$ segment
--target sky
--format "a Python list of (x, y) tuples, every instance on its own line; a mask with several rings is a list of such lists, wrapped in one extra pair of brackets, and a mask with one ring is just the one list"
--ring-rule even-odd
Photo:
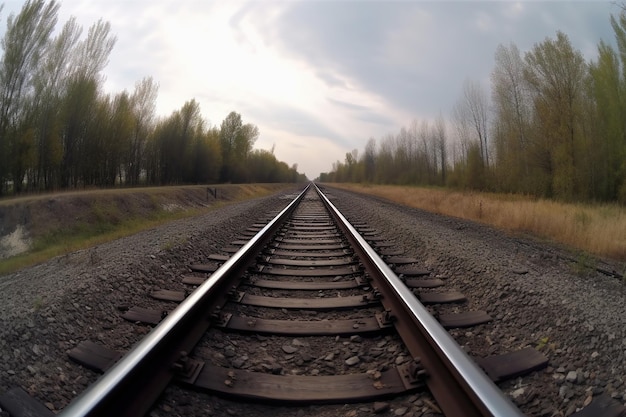
[[(440, 1), (304, 0), (300, 1), (114, 0), (60, 0), (59, 27), (73, 15), (85, 30), (100, 19), (110, 22), (117, 41), (105, 71), (105, 93), (132, 92), (137, 81), (150, 76), (159, 84), (156, 115), (166, 117), (192, 99), (197, 101), (206, 120), (217, 127), (232, 110), (241, 114), (244, 122), (258, 125), (260, 135), (254, 148), (273, 150), (277, 158), (313, 179), (321, 172), (331, 172), (333, 162), (344, 161), (346, 153), (356, 149), (361, 152), (369, 139), (396, 133), (414, 120), (434, 120), (441, 114), (446, 120), (460, 98), (465, 80), (480, 82), (488, 92), (497, 45), (514, 43), (524, 53), (547, 38), (555, 38), (557, 31), (564, 32), (588, 60), (596, 60), (599, 40), (615, 43), (609, 16), (619, 14), (621, 9), (615, 2), (591, 1)], [(5, 1), (1, 15), (0, 35), (4, 32), (6, 17), (21, 10), (23, 1)]]

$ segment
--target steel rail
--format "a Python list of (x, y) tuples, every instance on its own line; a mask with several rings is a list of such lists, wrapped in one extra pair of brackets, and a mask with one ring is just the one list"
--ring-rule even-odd
[(58, 415), (64, 417), (100, 416), (105, 417), (134, 417), (145, 415), (167, 385), (176, 374), (175, 366), (182, 357), (193, 348), (210, 325), (210, 316), (215, 300), (218, 296), (225, 298), (226, 289), (233, 283), (230, 279), (234, 274), (243, 275), (246, 269), (302, 199), (309, 188), (310, 183), (300, 194), (256, 235), (217, 270), (144, 338), (140, 341), (110, 369), (61, 411)]
[(521, 412), (461, 348), (456, 342), (404, 284), (315, 184), (316, 190), (359, 256), (365, 267), (372, 277), (380, 276), (384, 278), (376, 281), (385, 307), (389, 309), (394, 317), (394, 324), (412, 355), (418, 357), (427, 374), (425, 381), (440, 407), (447, 417), (479, 416), (484, 417), (520, 417), (525, 416)]

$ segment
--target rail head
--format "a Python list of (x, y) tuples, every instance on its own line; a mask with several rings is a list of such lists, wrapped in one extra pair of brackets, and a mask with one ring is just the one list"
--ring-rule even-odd
[[(311, 184), (308, 184), (302, 192), (255, 236), (218, 269), (157, 326), (102, 376), (62, 410), (59, 416), (68, 417), (99, 416), (133, 416), (144, 415), (166, 385), (174, 376), (173, 365), (181, 357), (181, 352), (186, 351), (196, 343), (209, 325), (209, 314), (203, 306), (222, 289), (229, 277), (235, 270), (243, 270), (270, 238), (280, 225), (290, 214), (305, 195)], [(129, 404), (130, 399), (141, 396), (143, 401)], [(162, 363), (170, 364), (172, 367), (160, 367)]]
[[(428, 311), (415, 296), (322, 192), (315, 184), (316, 190), (349, 240), (353, 243), (368, 271), (381, 277), (385, 287), (380, 289), (383, 294), (383, 302), (391, 300), (394, 304), (392, 313), (398, 318), (397, 328), (412, 354), (418, 350), (420, 359), (427, 371), (436, 369), (438, 374), (431, 372), (425, 380), (446, 416), (523, 417), (524, 415), (502, 392), (465, 352), (444, 328)], [(411, 331), (416, 326), (419, 330), (418, 335)], [(404, 338), (417, 338), (411, 341)], [(385, 298), (385, 292), (391, 293)]]

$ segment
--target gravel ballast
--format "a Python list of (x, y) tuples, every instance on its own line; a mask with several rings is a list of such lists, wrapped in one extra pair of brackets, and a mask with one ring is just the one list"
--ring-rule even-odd
[[(495, 320), (491, 323), (474, 328), (451, 331), (460, 345), (480, 356), (507, 352), (530, 346), (538, 349), (550, 359), (549, 368), (499, 385), (528, 416), (568, 416), (602, 393), (622, 403), (626, 403), (626, 287), (622, 281), (565, 259), (572, 256), (567, 251), (532, 239), (509, 235), (482, 225), (444, 217), (335, 189), (328, 189), (331, 199), (350, 220), (362, 220), (394, 239), (407, 255), (417, 257), (432, 274), (445, 280), (447, 289), (461, 290), (470, 301), (461, 308), (486, 310)], [(151, 329), (146, 326), (138, 326), (121, 320), (121, 312), (134, 305), (150, 308), (163, 308), (163, 303), (146, 297), (150, 292), (159, 289), (183, 289), (181, 277), (192, 263), (205, 263), (208, 255), (231, 243), (241, 231), (258, 220), (283, 208), (295, 194), (281, 193), (273, 196), (219, 208), (199, 217), (182, 220), (90, 249), (70, 254), (0, 278), (0, 393), (19, 385), (56, 412), (99, 376), (67, 360), (67, 351), (83, 340), (91, 340), (120, 351), (127, 350)], [(380, 415), (433, 416), (437, 407), (417, 395), (381, 403), (299, 408), (281, 408), (273, 415)], [(174, 387), (166, 391), (164, 402), (151, 415), (237, 415), (242, 405), (203, 394), (180, 394), (180, 388)], [(254, 362), (254, 353), (241, 350), (235, 354), (240, 363)], [(258, 414), (246, 408), (250, 415), (267, 415), (268, 407), (258, 405)], [(624, 271), (624, 264), (609, 263), (615, 271)], [(594, 259), (585, 257), (587, 264)]]
[(458, 343), (473, 354), (483, 355), (504, 353), (526, 347), (535, 347), (547, 356), (551, 362), (546, 370), (499, 385), (528, 416), (569, 416), (599, 395), (605, 394), (622, 403), (626, 403), (626, 288), (625, 281), (599, 273), (591, 266), (601, 264), (603, 269), (625, 271), (625, 264), (583, 257), (585, 262), (571, 262), (572, 254), (563, 249), (528, 238), (510, 235), (483, 225), (395, 205), (385, 201), (334, 189), (328, 189), (334, 203), (351, 218), (365, 220), (370, 225), (386, 231), (409, 254), (421, 259), (425, 268), (446, 281), (446, 288), (460, 290), (469, 298), (466, 309), (487, 311), (495, 320), (491, 323), (473, 328), (451, 331)]

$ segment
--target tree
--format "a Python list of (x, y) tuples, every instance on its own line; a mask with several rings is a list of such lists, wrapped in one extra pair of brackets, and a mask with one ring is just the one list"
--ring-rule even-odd
[(100, 21), (90, 27), (86, 39), (78, 43), (71, 53), (71, 69), (64, 83), (65, 94), (63, 98), (61, 118), (61, 127), (63, 142), (63, 155), (61, 173), (61, 186), (66, 187), (76, 187), (82, 182), (101, 181), (104, 175), (101, 170), (97, 175), (92, 172), (97, 164), (93, 161), (102, 155), (95, 152), (103, 148), (101, 144), (95, 143), (101, 136), (102, 131), (98, 130), (95, 134), (90, 134), (96, 110), (103, 111), (104, 107), (98, 109), (99, 91), (101, 79), (99, 74), (107, 63), (109, 55), (115, 43), (115, 37), (110, 34), (110, 24)]
[(346, 176), (345, 180), (351, 182), (355, 182), (359, 181), (358, 176), (359, 178), (358, 165), (359, 167), (358, 160), (359, 162), (358, 153), (358, 149), (354, 149), (350, 152), (346, 153), (345, 158), (345, 162)]
[(478, 143), (479, 142), (473, 142), (470, 146), (467, 156), (467, 167), (464, 179), (464, 186), (470, 188), (470, 189), (481, 190), (485, 188), (485, 167), (482, 152)]
[(138, 185), (142, 169), (146, 163), (145, 155), (148, 138), (153, 127), (153, 122), (158, 92), (158, 86), (151, 77), (147, 77), (136, 83), (135, 88), (130, 100), (134, 119), (134, 129), (130, 141), (128, 152), (125, 156), (125, 171), (126, 177), (125, 182), (129, 185)]
[(223, 120), (220, 129), (220, 145), (222, 153), (222, 162), (223, 160), (222, 170), (220, 178), (222, 182), (232, 181), (233, 171), (233, 165), (235, 158), (235, 144), (237, 140), (237, 136), (241, 134), (243, 123), (240, 115), (233, 111)]
[(36, 148), (37, 166), (31, 176), (32, 188), (49, 190), (60, 185), (60, 171), (63, 154), (63, 146), (61, 134), (60, 111), (66, 82), (72, 69), (70, 65), (74, 49), (79, 40), (82, 29), (77, 25), (75, 17), (66, 22), (61, 31), (48, 47), (39, 67), (35, 79), (34, 110), (36, 121)]
[(271, 183), (280, 182), (295, 182), (299, 180), (296, 163), (291, 168), (285, 163), (277, 160), (272, 150), (269, 151), (265, 150), (255, 150), (251, 152), (248, 158), (248, 171), (251, 181)]
[(532, 115), (532, 104), (524, 79), (524, 70), (525, 64), (516, 45), (512, 43), (508, 46), (500, 45), (496, 48), (495, 59), (496, 65), (491, 75), (492, 87), (492, 98), (494, 110), (494, 118), (492, 136), (495, 146), (495, 156), (494, 167), (500, 191), (534, 191), (529, 188), (527, 180), (530, 174), (529, 161), (529, 125)]
[(179, 168), (181, 181), (186, 183), (197, 182), (195, 178), (199, 175), (200, 167), (196, 165), (200, 162), (194, 159), (194, 150), (197, 150), (205, 129), (199, 103), (193, 99), (185, 103), (179, 112), (180, 116), (180, 131), (176, 140), (179, 148), (181, 164)]
[(456, 105), (454, 109), (454, 116), (457, 121), (458, 128), (464, 130), (462, 134), (465, 140), (476, 141), (479, 147), (481, 160), (486, 167), (489, 166), (488, 118), (488, 99), (485, 92), (479, 83), (467, 80), (463, 84), (463, 94), (460, 100)]
[(435, 122), (434, 129), (435, 147), (434, 145), (435, 152), (439, 159), (441, 179), (441, 184), (446, 184), (446, 178), (447, 156), (446, 131), (445, 122), (443, 117), (441, 113)]
[(370, 182), (368, 183), (374, 182), (376, 165), (376, 142), (374, 138), (370, 138), (365, 146), (365, 150), (363, 154), (363, 160), (365, 181)]
[[(116, 37), (110, 33), (110, 23), (100, 20), (91, 26), (88, 32), (86, 39), (80, 42), (73, 56), (74, 60), (73, 66), (75, 70), (74, 76), (89, 79), (99, 77), (100, 72), (106, 67), (111, 52), (116, 42)], [(97, 81), (102, 81), (98, 78)]]
[(244, 125), (241, 116), (237, 113), (233, 111), (223, 121), (220, 128), (220, 142), (222, 153), (222, 166), (221, 181), (225, 182), (230, 181), (240, 182), (246, 180), (246, 176), (245, 167), (246, 159), (259, 135), (258, 129), (255, 125), (249, 124)]
[(433, 149), (432, 132), (430, 127), (430, 123), (426, 120), (422, 120), (419, 124), (415, 119), (412, 123), (411, 131), (415, 141), (415, 146), (417, 150), (414, 162), (416, 169), (416, 176), (415, 180), (416, 184), (429, 184), (436, 174), (436, 160), (434, 166), (432, 161)]
[(119, 183), (123, 184), (123, 162), (126, 157), (131, 151), (132, 141), (134, 130), (134, 117), (132, 110), (131, 98), (127, 92), (124, 91), (115, 95), (112, 104), (112, 111), (111, 118), (109, 122), (108, 135), (105, 145), (104, 161), (106, 174), (104, 184), (110, 186), (115, 185), (116, 175), (119, 179)]
[(524, 77), (533, 94), (534, 106), (538, 129), (537, 140), (534, 144), (537, 153), (544, 156), (539, 159), (551, 181), (550, 193), (565, 199), (584, 196), (587, 190), (583, 190), (581, 172), (577, 167), (583, 158), (581, 142), (583, 138), (582, 133), (584, 81), (588, 68), (581, 53), (572, 47), (567, 36), (559, 31), (555, 40), (549, 38), (533, 47), (525, 56), (526, 65), (524, 73)]
[(590, 168), (594, 199), (626, 201), (626, 143), (626, 119), (624, 115), (626, 108), (626, 12), (622, 11), (619, 17), (611, 16), (611, 24), (614, 30), (617, 44), (617, 51), (611, 46), (602, 40), (598, 46), (598, 60), (589, 64), (590, 80), (590, 93), (592, 105), (586, 107), (585, 113), (593, 115), (590, 134), (592, 143), (588, 150), (587, 155), (592, 161)]
[(91, 120), (95, 113), (98, 96), (98, 86), (96, 80), (79, 77), (75, 77), (67, 84), (67, 89), (61, 105), (61, 132), (63, 144), (63, 153), (61, 177), (61, 186), (65, 188), (70, 187), (78, 188), (81, 178), (81, 170), (85, 163), (100, 155), (96, 153), (97, 146), (93, 146), (88, 135)]
[(391, 135), (387, 135), (379, 142), (378, 151), (375, 163), (376, 167), (376, 182), (383, 184), (392, 183), (395, 172), (393, 167), (394, 163), (394, 155), (392, 146), (393, 136)]
[[(116, 184), (137, 185), (145, 175), (150, 184), (219, 181), (220, 175), (224, 181), (252, 181), (262, 174), (250, 171), (250, 158), (260, 130), (254, 125), (243, 123), (239, 114), (232, 112), (224, 121), (221, 129), (207, 127), (197, 103), (193, 98), (168, 117), (155, 121), (154, 116), (158, 85), (149, 77), (136, 83), (134, 93), (102, 94), (101, 87), (104, 79), (101, 74), (116, 42), (109, 23), (99, 20), (90, 27), (84, 39), (75, 18), (71, 18), (55, 33), (59, 5), (54, 1), (26, 0), (19, 14), (9, 16), (5, 34), (1, 41), (3, 55), (0, 61), (0, 194), (6, 192), (11, 184), (14, 192), (20, 192), (25, 184), (34, 190), (76, 187), (88, 185), (109, 186)], [(273, 161), (272, 178), (300, 180), (296, 165), (290, 168), (286, 163), (277, 161), (271, 151)], [(264, 153), (259, 153), (260, 158), (268, 159)]]
[(219, 139), (219, 130), (215, 127), (211, 127), (200, 139), (200, 146), (197, 157), (197, 162), (199, 173), (197, 180), (198, 182), (211, 183), (217, 182), (219, 179), (219, 175), (222, 163), (222, 157)]
[[(59, 6), (56, 2), (52, 1), (47, 4), (42, 0), (33, 0), (25, 3), (17, 16), (11, 15), (8, 20), (6, 32), (2, 42), (4, 56), (0, 66), (0, 184), (4, 182), (10, 172), (16, 192), (21, 189), (25, 172), (24, 149), (33, 146), (32, 134), (25, 134), (25, 128), (26, 120), (29, 116), (25, 110), (25, 105), (32, 97), (36, 72), (41, 58), (50, 41), (50, 37), (56, 23)], [(0, 186), (0, 194), (4, 188)]]

